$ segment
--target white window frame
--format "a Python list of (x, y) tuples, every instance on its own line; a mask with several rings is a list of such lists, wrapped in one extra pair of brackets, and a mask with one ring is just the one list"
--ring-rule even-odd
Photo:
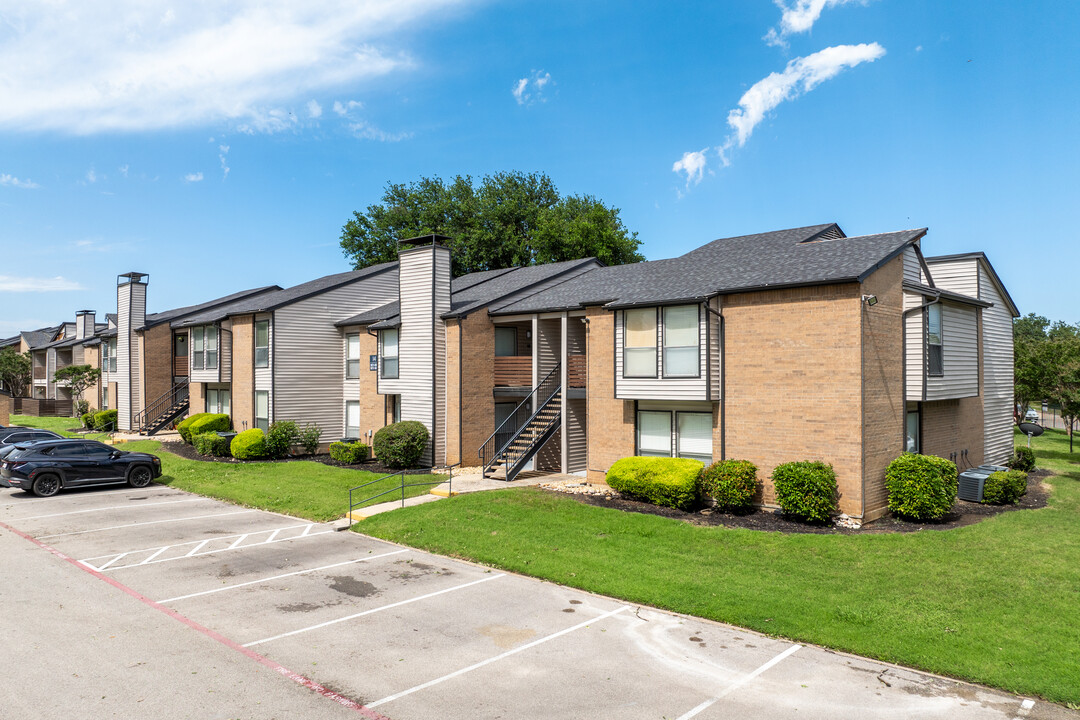
[[(206, 412), (218, 414), (231, 414), (231, 389), (208, 388), (206, 391)], [(211, 397), (212, 392), (215, 400), (212, 405)], [(224, 403), (221, 402), (224, 398)]]
[[(350, 333), (345, 335), (345, 379), (358, 379), (360, 376), (360, 364), (361, 360), (360, 333)], [(352, 351), (355, 350), (355, 357)]]
[[(379, 331), (379, 345), (380, 355), (379, 359), (380, 373), (380, 377), (384, 379), (398, 379), (400, 375), (400, 333), (398, 328), (392, 328)], [(387, 333), (393, 333), (395, 340), (393, 348), (394, 355), (386, 355), (386, 341)], [(393, 360), (393, 375), (389, 374), (387, 370), (387, 360)]]
[[(944, 377), (943, 327), (944, 316), (941, 302), (931, 304), (927, 307), (926, 324), (927, 370), (927, 375), (931, 377)], [(937, 342), (933, 342), (933, 335), (931, 331), (931, 319), (936, 316), (937, 331), (936, 336)], [(931, 359), (935, 351), (940, 359), (940, 366), (935, 368)]]
[[(657, 378), (658, 334), (660, 321), (659, 308), (652, 307), (648, 308), (629, 308), (622, 311), (622, 346), (623, 359), (622, 376), (629, 379), (638, 378)], [(629, 316), (634, 315), (645, 316), (648, 312), (653, 314), (653, 340), (651, 345), (632, 346), (628, 344), (629, 331), (628, 333)], [(630, 364), (628, 360), (632, 353), (637, 352), (644, 356), (646, 350), (652, 350), (652, 373), (630, 374), (628, 369)]]
[[(673, 441), (677, 457), (685, 457), (702, 461), (706, 465), (711, 464), (713, 459), (712, 446), (712, 437), (713, 413), (709, 412), (687, 411), (677, 411), (673, 430), (675, 434)], [(681, 418), (690, 415), (700, 415), (708, 418), (709, 436), (709, 444), (710, 450), (709, 454), (684, 452), (682, 448), (682, 433)]]
[[(917, 403), (908, 403), (905, 416), (905, 452), (920, 454), (921, 452), (921, 406)], [(911, 426), (914, 419), (914, 427)]]
[[(678, 305), (676, 306), (666, 306), (662, 308), (663, 320), (662, 324), (663, 346), (663, 378), (700, 378), (701, 374), (701, 305)], [(696, 309), (695, 338), (694, 344), (688, 345), (668, 345), (667, 316), (669, 311), (689, 309), (690, 308)], [(695, 351), (694, 373), (669, 373), (669, 350), (684, 350), (692, 347)]]
[[(256, 320), (254, 334), (254, 368), (269, 368), (270, 325), (269, 320)], [(266, 345), (259, 345), (260, 326), (264, 327), (265, 340)]]
[[(638, 410), (635, 425), (635, 454), (639, 456), (650, 457), (671, 457), (673, 448), (673, 436), (674, 412), (666, 410)], [(667, 455), (654, 450), (643, 451), (641, 442), (642, 420), (642, 416), (647, 414), (650, 415), (663, 415), (667, 416), (668, 431), (668, 444)]]
[[(345, 413), (344, 417), (345, 437), (360, 439), (360, 426), (361, 420), (360, 405), (359, 401), (345, 401)], [(355, 410), (355, 415), (356, 425), (350, 425), (350, 410)]]
[[(266, 432), (268, 431), (270, 422), (269, 401), (269, 391), (265, 390), (256, 390), (254, 394), (254, 419), (255, 427), (259, 428)], [(264, 414), (260, 416), (260, 399), (263, 399), (264, 409)]]

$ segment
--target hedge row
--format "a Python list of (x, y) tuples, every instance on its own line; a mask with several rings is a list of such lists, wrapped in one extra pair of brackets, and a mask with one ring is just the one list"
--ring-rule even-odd
[(335, 442), (330, 444), (329, 449), (329, 453), (332, 459), (336, 461), (348, 464), (358, 464), (366, 461), (368, 457), (370, 448), (367, 444), (356, 442)]

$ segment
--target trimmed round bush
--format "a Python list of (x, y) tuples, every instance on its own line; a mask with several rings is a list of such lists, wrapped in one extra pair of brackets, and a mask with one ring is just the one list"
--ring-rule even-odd
[(298, 443), (300, 432), (296, 423), (292, 421), (278, 421), (270, 424), (265, 441), (267, 454), (269, 458), (278, 459), (286, 457), (289, 453), (290, 446)]
[(335, 442), (330, 444), (329, 451), (331, 458), (336, 461), (348, 464), (357, 464), (366, 461), (369, 454), (369, 446), (363, 443), (356, 442), (352, 443), (340, 442)]
[(1034, 452), (1031, 448), (1024, 446), (1016, 448), (1013, 455), (1005, 465), (1011, 469), (1025, 472), (1030, 472), (1035, 469), (1035, 456)]
[(933, 520), (941, 518), (950, 511), (957, 497), (958, 483), (958, 471), (956, 465), (950, 461), (936, 456), (905, 453), (891, 462), (886, 472), (886, 485), (888, 492), (888, 508), (899, 516), (916, 520)]
[(702, 470), (700, 478), (701, 491), (716, 501), (717, 507), (728, 510), (741, 510), (749, 507), (759, 486), (757, 475), (758, 468), (749, 461), (733, 459), (715, 462)]
[(223, 432), (231, 430), (231, 417), (227, 414), (204, 413), (188, 425), (188, 431), (192, 438), (198, 435), (210, 432)]
[(837, 497), (838, 491), (835, 473), (831, 465), (820, 461), (801, 461), (781, 464), (774, 469), (772, 477), (777, 502), (785, 514), (816, 522), (826, 522), (837, 508)]
[(377, 459), (389, 468), (407, 468), (416, 466), (429, 440), (429, 430), (419, 421), (404, 421), (385, 426), (375, 433), (372, 443)]
[(261, 428), (253, 428), (237, 434), (232, 440), (230, 446), (230, 451), (233, 457), (244, 460), (262, 459), (268, 457), (265, 445), (265, 434)]
[(697, 460), (685, 458), (643, 457), (630, 457), (617, 460), (606, 473), (606, 481), (608, 485), (626, 496), (661, 506), (690, 510), (700, 501), (698, 480), (704, 464)]
[(209, 414), (210, 413), (198, 413), (187, 416), (176, 424), (176, 429), (185, 443), (192, 443), (192, 435), (190, 431), (190, 425), (197, 420)]
[(990, 474), (984, 483), (982, 504), (1015, 504), (1027, 491), (1027, 473), (1017, 470), (1011, 470), (1004, 472), (1000, 471)]
[(200, 434), (193, 437), (193, 447), (198, 454), (205, 456), (230, 457), (230, 447), (231, 443), (229, 438), (223, 437), (216, 432), (209, 432)]
[(98, 412), (94, 414), (93, 429), (101, 431), (109, 431), (117, 429), (118, 414), (118, 410), (113, 409)]

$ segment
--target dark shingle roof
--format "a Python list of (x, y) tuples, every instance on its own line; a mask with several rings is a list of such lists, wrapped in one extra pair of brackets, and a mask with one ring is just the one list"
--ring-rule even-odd
[(858, 281), (926, 233), (923, 229), (848, 238), (833, 223), (716, 240), (676, 258), (595, 269), (525, 299), (492, 308), (492, 314), (511, 314), (571, 309), (600, 304), (616, 307), (644, 304), (660, 304), (699, 300), (713, 295), (778, 287), (789, 287)]
[(918, 283), (903, 282), (903, 289), (909, 291), (928, 297), (940, 298), (978, 307), (992, 307), (992, 303), (959, 293)]
[(216, 322), (233, 315), (267, 312), (341, 286), (396, 269), (397, 265), (396, 261), (376, 265), (361, 269), (322, 277), (308, 282), (285, 289), (276, 288), (276, 291), (231, 303), (174, 322), (173, 327), (184, 327)]
[(21, 336), (26, 342), (29, 349), (36, 349), (52, 342), (60, 326), (55, 327), (43, 328), (38, 330), (22, 332)]
[(245, 300), (249, 300), (273, 292), (281, 290), (280, 286), (272, 285), (240, 291), (213, 300), (198, 304), (147, 315), (142, 329), (147, 329), (166, 322), (171, 322), (175, 324), (177, 320), (227, 304)]
[(381, 306), (365, 311), (349, 318), (334, 324), (339, 327), (355, 325), (367, 325), (376, 322), (396, 318), (399, 313), (399, 305), (398, 301), (394, 301)]

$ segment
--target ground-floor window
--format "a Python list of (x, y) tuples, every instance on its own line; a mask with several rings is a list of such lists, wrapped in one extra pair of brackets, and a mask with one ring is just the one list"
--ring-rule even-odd
[(637, 412), (637, 454), (641, 456), (664, 457), (680, 457), (697, 459), (707, 464), (712, 463), (712, 413), (654, 410), (642, 410)]
[(389, 398), (390, 405), (391, 423), (396, 423), (401, 421), (401, 395), (391, 395)]
[(347, 401), (345, 405), (345, 436), (349, 438), (360, 438), (360, 405), (358, 401)]
[(257, 390), (255, 393), (255, 427), (262, 429), (265, 433), (269, 428), (269, 391), (261, 391)]
[(908, 403), (906, 415), (906, 432), (905, 451), (911, 453), (917, 453), (921, 452), (920, 434), (921, 426), (921, 413), (919, 403)]
[(206, 399), (206, 412), (211, 413), (226, 414), (230, 414), (230, 391), (225, 389), (208, 389)]
[(107, 384), (102, 389), (101, 410), (109, 410), (109, 390)]

